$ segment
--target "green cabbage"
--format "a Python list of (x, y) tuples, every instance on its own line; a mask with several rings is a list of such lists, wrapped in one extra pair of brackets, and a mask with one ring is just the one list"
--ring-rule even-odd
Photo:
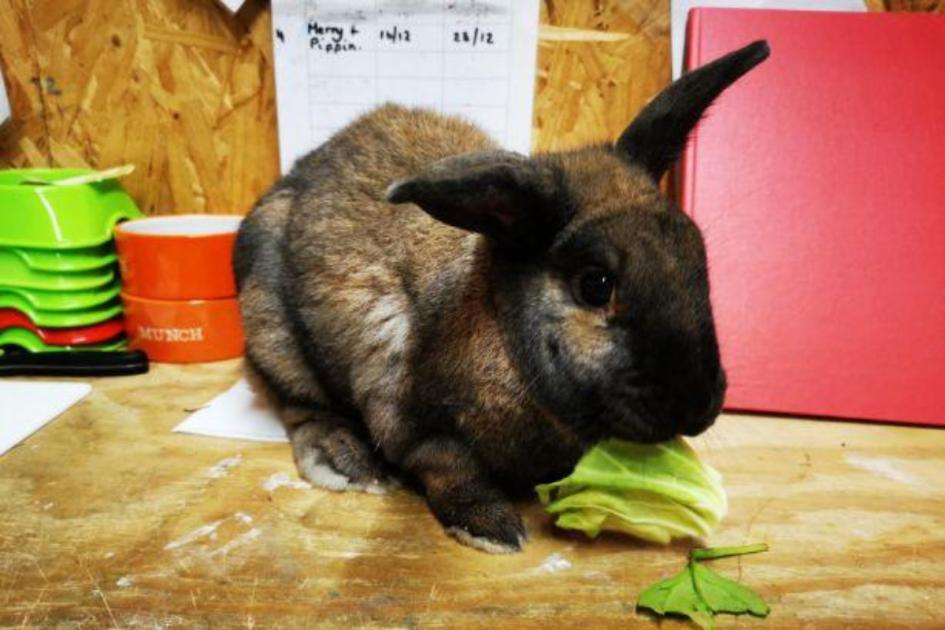
[(727, 510), (727, 499), (721, 484), (721, 475), (701, 461), (685, 440), (678, 438), (661, 444), (647, 445), (613, 439), (604, 441), (593, 448), (579, 461), (571, 475), (561, 480), (535, 487), (540, 500), (548, 512), (557, 516), (556, 525), (563, 528), (579, 530), (593, 538), (603, 530), (623, 532), (650, 542), (665, 543), (677, 538), (706, 536), (715, 529)]

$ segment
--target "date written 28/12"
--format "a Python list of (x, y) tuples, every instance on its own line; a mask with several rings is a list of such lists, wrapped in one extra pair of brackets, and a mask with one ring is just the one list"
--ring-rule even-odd
[(478, 45), (491, 45), (495, 44), (494, 35), (492, 31), (481, 29), (477, 26), (472, 29), (458, 30), (453, 32), (453, 43), (468, 44), (474, 47)]

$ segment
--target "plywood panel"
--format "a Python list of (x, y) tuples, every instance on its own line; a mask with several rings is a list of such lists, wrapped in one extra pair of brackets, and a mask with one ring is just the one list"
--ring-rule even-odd
[[(116, 3), (105, 0), (0, 0), (0, 61), (6, 71), (15, 117), (14, 124), (0, 131), (0, 166), (53, 165), (105, 166), (132, 160), (140, 169), (124, 182), (146, 213), (243, 212), (278, 173), (268, 8), (264, 0), (251, 0), (234, 20), (212, 0), (138, 0)], [(668, 78), (668, 1), (653, 0), (570, 2), (546, 0), (542, 7), (534, 146), (541, 150), (570, 147), (613, 137)]]
[(594, 2), (574, 2), (546, 0), (543, 4), (539, 43), (533, 143), (538, 151), (573, 148), (588, 143), (615, 139), (635, 114), (669, 81), (669, 0), (645, 0)]
[[(0, 0), (0, 57), (14, 113), (13, 122), (0, 127), (0, 167), (38, 165), (88, 165), (102, 167), (130, 161), (139, 169), (124, 182), (143, 210), (148, 213), (245, 212), (260, 193), (277, 177), (278, 167), (269, 3), (265, 0), (249, 0), (234, 18), (213, 0)], [(669, 0), (542, 0), (533, 142), (537, 150), (563, 149), (614, 138), (669, 78)], [(929, 0), (866, 0), (872, 10), (943, 11), (945, 2)]]
[(884, 10), (897, 11), (930, 12), (939, 13), (945, 12), (945, 3), (941, 0), (871, 0), (869, 4), (875, 3), (881, 6)]
[(85, 165), (103, 167), (132, 161), (139, 169), (123, 183), (147, 213), (246, 212), (253, 199), (271, 183), (278, 173), (269, 9), (264, 0), (250, 0), (235, 18), (214, 1), (176, 0), (3, 0), (0, 4), (0, 54), (13, 109), (13, 122), (0, 129), (0, 166)]

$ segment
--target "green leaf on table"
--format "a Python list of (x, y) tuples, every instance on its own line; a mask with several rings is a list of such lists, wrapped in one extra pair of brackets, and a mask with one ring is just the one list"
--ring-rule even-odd
[(700, 597), (714, 613), (742, 614), (747, 613), (761, 617), (767, 616), (770, 610), (760, 596), (746, 587), (736, 582), (718, 574), (697, 562), (693, 562), (689, 564), (692, 575), (692, 579), (695, 589)]
[(678, 575), (654, 584), (639, 596), (637, 606), (662, 615), (673, 614), (686, 616), (705, 630), (714, 628), (714, 616), (721, 613), (734, 614), (750, 614), (760, 617), (766, 617), (770, 610), (760, 596), (743, 585), (722, 576), (700, 564), (699, 558), (708, 559), (753, 553), (766, 550), (767, 546), (759, 545), (740, 547), (694, 550), (685, 569)]
[(639, 596), (636, 606), (651, 610), (661, 615), (673, 614), (689, 617), (703, 629), (710, 630), (715, 627), (712, 612), (695, 589), (692, 573), (688, 564), (686, 568), (677, 575), (657, 583), (652, 586)]
[(731, 547), (699, 548), (692, 549), (690, 553), (691, 559), (698, 561), (722, 558), (758, 553), (768, 551), (768, 545), (764, 543), (760, 543), (750, 545)]

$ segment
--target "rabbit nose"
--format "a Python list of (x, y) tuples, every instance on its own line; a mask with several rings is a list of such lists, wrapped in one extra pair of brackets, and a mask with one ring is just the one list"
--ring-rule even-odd
[(685, 423), (680, 433), (683, 435), (693, 437), (699, 435), (710, 427), (711, 427), (718, 415), (717, 413), (709, 413), (699, 416), (694, 417)]
[(704, 399), (706, 402), (698, 412), (685, 419), (680, 433), (687, 436), (695, 436), (703, 432), (711, 426), (721, 411), (727, 384), (724, 371), (720, 370), (708, 394)]

